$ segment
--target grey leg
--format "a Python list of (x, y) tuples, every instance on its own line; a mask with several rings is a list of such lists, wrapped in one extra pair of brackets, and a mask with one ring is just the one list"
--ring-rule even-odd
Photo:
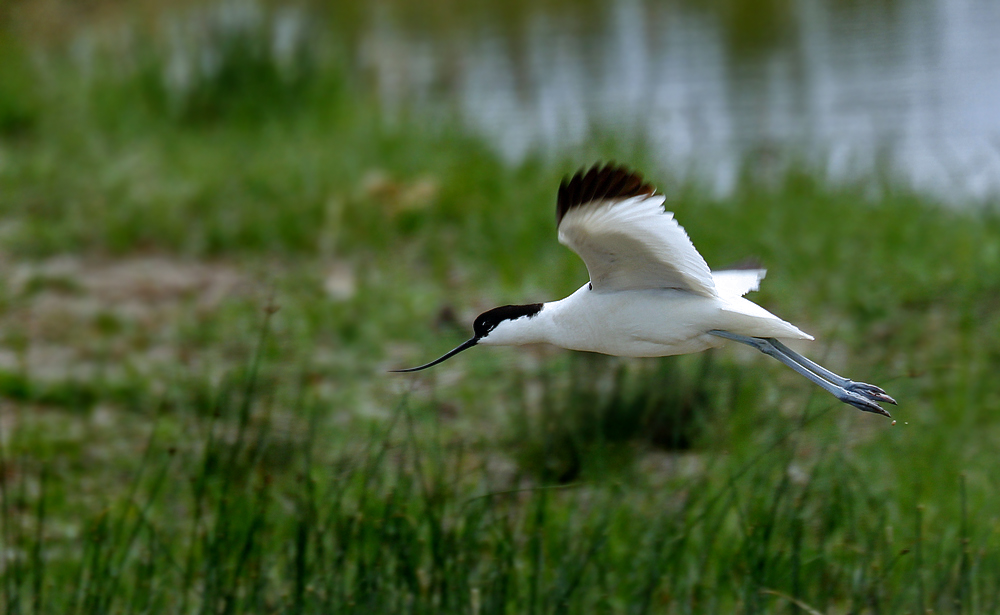
[(879, 387), (867, 383), (851, 381), (836, 374), (789, 348), (777, 339), (768, 338), (772, 345), (789, 358), (831, 382), (848, 390), (862, 395), (874, 401), (879, 401), (896, 405), (897, 402)]
[[(869, 398), (862, 394), (825, 379), (782, 352), (770, 339), (752, 337), (719, 330), (709, 331), (713, 335), (748, 345), (778, 360), (833, 395), (842, 402), (847, 403), (863, 411), (881, 414), (888, 417), (890, 414)], [(841, 380), (845, 380), (837, 376)]]

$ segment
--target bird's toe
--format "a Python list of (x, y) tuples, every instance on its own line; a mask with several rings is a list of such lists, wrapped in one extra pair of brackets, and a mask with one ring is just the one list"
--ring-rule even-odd
[(873, 401), (888, 403), (897, 406), (897, 402), (882, 389), (877, 386), (861, 382), (855, 382), (845, 388), (852, 392)]
[(841, 401), (849, 404), (863, 411), (882, 415), (891, 418), (890, 413), (877, 404), (873, 400), (852, 391), (845, 391), (843, 396), (840, 397)]

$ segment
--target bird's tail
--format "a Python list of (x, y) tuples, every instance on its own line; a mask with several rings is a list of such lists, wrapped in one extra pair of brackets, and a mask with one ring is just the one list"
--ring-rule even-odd
[(724, 305), (722, 309), (725, 316), (726, 326), (721, 328), (728, 331), (752, 337), (813, 340), (813, 336), (802, 331), (794, 325), (778, 317), (756, 304), (742, 297), (724, 297)]

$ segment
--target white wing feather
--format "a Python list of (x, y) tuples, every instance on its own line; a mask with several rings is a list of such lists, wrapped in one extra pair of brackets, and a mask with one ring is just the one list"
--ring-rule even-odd
[(719, 295), (725, 297), (740, 297), (752, 291), (758, 290), (760, 282), (766, 276), (766, 269), (744, 269), (742, 270), (731, 270), (713, 271), (712, 276)]
[(559, 241), (577, 253), (586, 263), (594, 291), (605, 292), (636, 289), (671, 288), (682, 289), (711, 298), (718, 295), (712, 273), (703, 258), (697, 251), (684, 230), (663, 207), (664, 195), (653, 194), (615, 200), (599, 200), (573, 208), (566, 212), (557, 228)]

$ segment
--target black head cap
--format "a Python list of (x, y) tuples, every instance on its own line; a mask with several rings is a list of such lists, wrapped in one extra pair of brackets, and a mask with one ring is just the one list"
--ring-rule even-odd
[(526, 316), (530, 317), (535, 315), (542, 310), (543, 303), (533, 303), (535, 304), (517, 305), (506, 305), (491, 309), (479, 315), (474, 322), (474, 339), (480, 339), (484, 337), (495, 328), (501, 322), (508, 320), (512, 320)]
[(525, 305), (508, 305), (495, 308), (481, 314), (476, 319), (474, 323), (474, 337), (434, 361), (417, 367), (390, 371), (395, 372), (411, 372), (420, 371), (436, 365), (461, 352), (476, 345), (480, 339), (485, 337), (502, 322), (506, 320), (513, 320), (524, 316), (531, 317), (541, 311), (543, 304), (537, 303)]

